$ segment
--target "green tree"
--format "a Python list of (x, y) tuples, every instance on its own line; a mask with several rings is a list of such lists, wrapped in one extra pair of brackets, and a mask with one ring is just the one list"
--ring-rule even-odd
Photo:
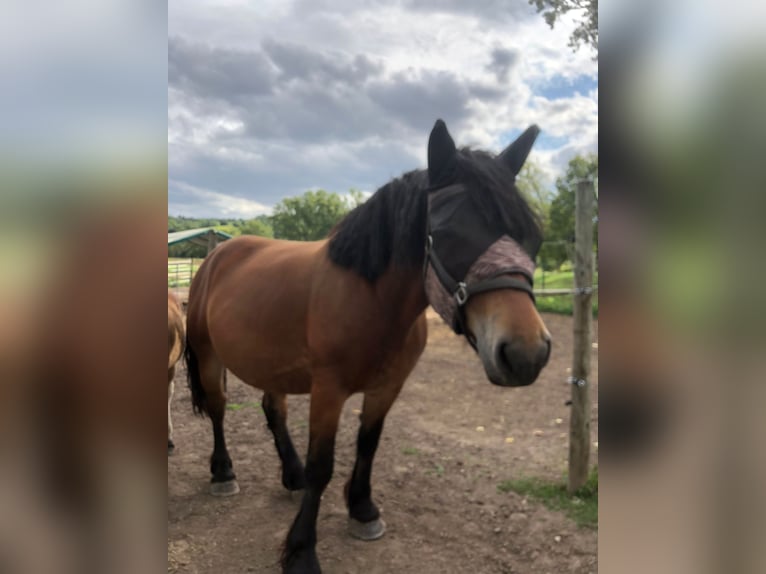
[(241, 234), (246, 235), (254, 235), (263, 237), (274, 238), (274, 232), (271, 224), (268, 220), (259, 218), (254, 218), (252, 219), (243, 221), (240, 227)]
[[(591, 179), (596, 183), (598, 172), (598, 156), (594, 155), (583, 157), (578, 155), (569, 162), (567, 170), (564, 176), (557, 179), (556, 184), (557, 194), (550, 206), (549, 216), (545, 236), (546, 241), (541, 249), (539, 258), (544, 269), (556, 269), (565, 261), (569, 260), (571, 256), (571, 248), (575, 231), (575, 193), (578, 183), (581, 179)], [(598, 245), (598, 227), (594, 220), (594, 246)], [(596, 215), (598, 211), (598, 205), (596, 200)]]
[(546, 227), (549, 216), (550, 207), (553, 196), (552, 191), (545, 186), (544, 179), (544, 175), (542, 170), (537, 164), (532, 161), (526, 161), (516, 179), (516, 185), (531, 207), (540, 218), (541, 223)]
[(188, 241), (186, 241), (168, 247), (168, 258), (204, 258), (208, 249), (204, 246), (198, 245)]
[(241, 228), (236, 222), (232, 222), (234, 223), (229, 223), (221, 224), (214, 226), (217, 230), (226, 233), (232, 236), (237, 236), (241, 234)]
[(271, 219), (275, 238), (308, 241), (318, 240), (325, 237), (333, 227), (349, 211), (349, 204), (340, 195), (322, 190), (309, 191), (299, 197), (287, 198), (276, 205)]
[(573, 11), (578, 13), (579, 20), (578, 25), (570, 36), (569, 46), (575, 51), (582, 45), (590, 46), (597, 55), (598, 51), (598, 0), (528, 0), (530, 5), (534, 5), (538, 13), (542, 12), (546, 22), (552, 30), (555, 24), (563, 15)]
[(203, 220), (181, 216), (176, 217), (168, 216), (168, 232), (176, 232), (195, 228), (209, 226), (206, 224), (202, 223)]
[(353, 188), (349, 190), (346, 200), (348, 210), (353, 209), (365, 202), (366, 198), (363, 193), (359, 190)]
[[(538, 165), (530, 161), (526, 161), (516, 180), (516, 186), (525, 198), (532, 209), (538, 216), (546, 237), (545, 233), (549, 226), (551, 204), (554, 193), (545, 185), (543, 172)], [(547, 270), (555, 266), (555, 262), (546, 256), (546, 244), (544, 243), (537, 258), (537, 264)]]

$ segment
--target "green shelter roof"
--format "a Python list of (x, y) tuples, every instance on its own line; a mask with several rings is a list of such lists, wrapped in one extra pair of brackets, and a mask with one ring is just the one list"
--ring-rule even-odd
[(224, 232), (217, 230), (212, 227), (208, 227), (204, 228), (200, 228), (168, 233), (168, 246), (187, 241), (201, 245), (207, 245), (209, 234), (215, 234), (219, 241), (224, 241), (231, 238), (232, 236)]

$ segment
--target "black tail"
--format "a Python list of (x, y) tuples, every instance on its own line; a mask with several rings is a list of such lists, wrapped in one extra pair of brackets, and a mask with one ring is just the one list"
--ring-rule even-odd
[(206, 394), (202, 385), (197, 357), (187, 337), (185, 348), (185, 360), (187, 368), (187, 381), (192, 397), (192, 404), (194, 413), (203, 416), (208, 413), (206, 406)]

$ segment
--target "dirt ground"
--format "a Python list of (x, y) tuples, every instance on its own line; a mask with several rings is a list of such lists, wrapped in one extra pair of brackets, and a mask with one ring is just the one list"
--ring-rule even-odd
[[(354, 447), (361, 396), (351, 397), (344, 411), (337, 441), (334, 477), (324, 495), (318, 523), (318, 555), (325, 574), (545, 574), (597, 572), (597, 530), (578, 527), (566, 517), (518, 494), (497, 491), (500, 481), (528, 476), (561, 479), (567, 467), (569, 386), (566, 381), (572, 353), (572, 317), (544, 315), (554, 342), (551, 360), (535, 384), (524, 388), (499, 388), (487, 382), (480, 362), (466, 342), (456, 336), (430, 312), (428, 347), (386, 421), (373, 472), (373, 494), (388, 528), (385, 537), (375, 542), (361, 542), (346, 535), (346, 511), (341, 492), (354, 463)], [(177, 374), (173, 416), (176, 454), (168, 459), (168, 572), (197, 574), (278, 573), (279, 550), (300, 503), (281, 487), (278, 458), (260, 406), (261, 393), (230, 376), (226, 423), (227, 439), (241, 491), (237, 496), (222, 499), (210, 496), (208, 461), (213, 442), (209, 420), (192, 416), (184, 369)], [(289, 426), (299, 454), (307, 450), (308, 396), (289, 397)], [(594, 345), (592, 357), (592, 441), (597, 441), (598, 347)], [(594, 343), (598, 340), (594, 322)]]

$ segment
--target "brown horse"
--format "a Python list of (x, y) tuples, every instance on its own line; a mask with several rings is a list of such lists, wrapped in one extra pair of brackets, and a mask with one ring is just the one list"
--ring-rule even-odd
[(171, 403), (174, 389), (174, 385), (173, 381), (177, 363), (183, 355), (185, 334), (183, 314), (178, 299), (169, 290), (168, 295), (168, 455), (173, 454), (175, 447), (172, 438)]
[[(427, 336), (425, 312), (430, 300), (444, 315), (454, 300), (453, 329), (464, 334), (480, 355), (491, 382), (506, 386), (531, 384), (547, 361), (551, 342), (531, 296), (531, 262), (541, 242), (540, 226), (513, 184), (539, 130), (531, 127), (498, 157), (482, 151), (458, 150), (441, 119), (430, 134), (427, 170), (410, 172), (384, 186), (364, 204), (355, 209), (323, 241), (302, 243), (250, 237), (236, 238), (217, 247), (206, 259), (191, 284), (187, 321), (187, 362), (194, 409), (211, 417), (215, 442), (211, 462), (212, 494), (227, 495), (239, 491), (224, 438), (225, 372), (227, 368), (248, 384), (265, 391), (262, 403), (282, 464), (282, 483), (289, 490), (305, 489), (301, 506), (288, 535), (281, 560), (284, 573), (320, 573), (316, 552), (316, 523), (321, 496), (333, 473), (335, 437), (342, 408), (350, 394), (364, 393), (355, 467), (345, 489), (351, 535), (368, 540), (379, 538), (386, 528), (371, 497), (370, 475), (385, 417), (423, 351)], [(309, 443), (305, 472), (286, 428), (286, 394), (311, 393)]]

